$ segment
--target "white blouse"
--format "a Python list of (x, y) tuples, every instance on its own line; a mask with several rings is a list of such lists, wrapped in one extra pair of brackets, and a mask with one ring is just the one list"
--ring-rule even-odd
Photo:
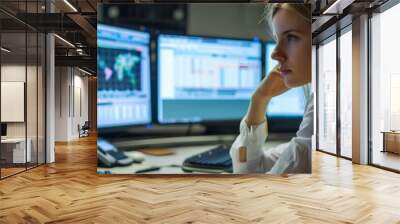
[[(313, 114), (314, 110), (313, 99), (313, 93), (308, 98), (305, 112), (301, 123), (299, 129), (296, 134), (289, 142), (281, 144), (275, 147), (264, 150), (263, 147), (268, 134), (267, 125), (266, 121), (261, 124), (248, 127), (244, 119), (243, 118), (240, 124), (240, 133), (232, 145), (230, 151), (230, 155), (232, 159), (233, 167), (233, 172), (241, 174), (248, 173), (265, 173), (272, 174), (295, 173), (311, 173), (311, 157), (312, 145), (313, 123)], [(244, 147), (246, 148), (246, 161), (240, 162), (239, 157), (239, 149)]]

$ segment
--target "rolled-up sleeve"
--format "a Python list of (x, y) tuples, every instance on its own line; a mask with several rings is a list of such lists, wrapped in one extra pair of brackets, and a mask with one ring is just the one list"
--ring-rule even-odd
[[(308, 104), (302, 121), (300, 127), (295, 136), (289, 142), (264, 150), (263, 147), (268, 134), (267, 125), (266, 121), (258, 125), (248, 127), (244, 119), (240, 122), (240, 133), (235, 140), (230, 149), (230, 155), (232, 159), (233, 168), (233, 172), (238, 174), (249, 173), (267, 173), (271, 174), (294, 173), (311, 173), (311, 138), (313, 131), (313, 103), (311, 99)], [(246, 149), (246, 161), (240, 161), (239, 149)]]
[[(231, 157), (233, 162), (233, 173), (252, 173), (263, 172), (261, 165), (264, 152), (262, 148), (266, 139), (267, 135), (267, 125), (266, 121), (258, 125), (248, 126), (243, 118), (240, 124), (240, 133), (237, 137), (232, 145), (230, 152)], [(246, 161), (240, 161), (239, 156), (239, 148), (245, 148), (246, 154)]]

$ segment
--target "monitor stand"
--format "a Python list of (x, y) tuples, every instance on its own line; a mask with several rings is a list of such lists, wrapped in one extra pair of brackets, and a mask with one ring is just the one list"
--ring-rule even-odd
[(235, 122), (234, 125), (228, 123), (220, 124), (213, 123), (209, 124), (183, 124), (161, 125), (153, 125), (150, 127), (137, 127), (129, 129), (124, 133), (119, 132), (109, 133), (102, 133), (98, 136), (107, 140), (114, 144), (118, 148), (124, 150), (132, 150), (146, 148), (163, 148), (185, 146), (210, 145), (213, 144), (232, 144), (239, 132), (239, 122)]
[(191, 136), (171, 137), (157, 138), (137, 140), (119, 140), (111, 141), (118, 149), (125, 150), (133, 150), (147, 148), (163, 148), (185, 146), (196, 145), (196, 146), (200, 145), (223, 144), (232, 144), (236, 137), (236, 135), (207, 135), (203, 136)]

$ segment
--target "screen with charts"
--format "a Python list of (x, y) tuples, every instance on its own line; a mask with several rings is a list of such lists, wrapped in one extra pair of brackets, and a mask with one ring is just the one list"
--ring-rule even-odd
[(101, 128), (146, 124), (151, 122), (150, 79), (150, 58), (149, 51), (150, 35), (145, 32), (98, 24), (97, 29), (97, 39), (98, 87), (97, 91), (98, 99), (98, 127)]
[(240, 40), (199, 37), (194, 36), (160, 35), (158, 39), (158, 122), (163, 123), (178, 123), (212, 121), (240, 120), (246, 113), (251, 95), (261, 80), (262, 66), (261, 51), (261, 42), (257, 40)]
[[(297, 87), (291, 89), (279, 96), (272, 98), (268, 106), (267, 115), (269, 117), (302, 117), (305, 111), (306, 100), (303, 88), (301, 87)], [(271, 55), (276, 45), (276, 44), (271, 42), (267, 42), (265, 47), (266, 55), (266, 62), (265, 66), (266, 70), (266, 75), (268, 75), (270, 70), (279, 63), (272, 59)]]

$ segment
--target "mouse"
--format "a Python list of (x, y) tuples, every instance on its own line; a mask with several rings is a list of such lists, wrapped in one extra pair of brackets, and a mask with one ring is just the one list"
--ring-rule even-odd
[(139, 163), (144, 161), (145, 157), (145, 156), (142, 152), (134, 151), (132, 152), (126, 153), (129, 157), (133, 159), (135, 163), (136, 162)]

